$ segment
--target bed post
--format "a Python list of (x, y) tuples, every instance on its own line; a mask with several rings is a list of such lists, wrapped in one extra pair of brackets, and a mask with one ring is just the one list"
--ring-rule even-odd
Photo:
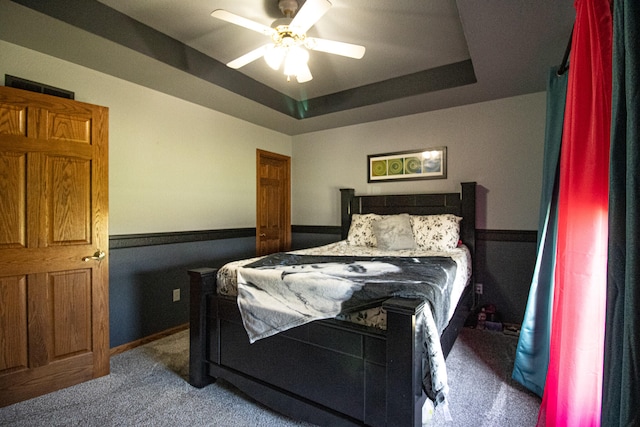
[(189, 383), (196, 387), (201, 388), (215, 381), (215, 379), (209, 377), (206, 369), (207, 333), (207, 305), (208, 295), (215, 295), (216, 289), (216, 281), (217, 269), (209, 268), (201, 268), (187, 271), (190, 277), (190, 338), (189, 361)]
[(462, 204), (461, 208), (463, 217), (461, 233), (462, 239), (465, 244), (469, 249), (471, 255), (472, 269), (472, 274), (470, 279), (470, 283), (472, 287), (472, 305), (471, 309), (475, 309), (478, 302), (475, 292), (475, 278), (477, 273), (476, 250), (476, 182), (466, 182), (461, 183), (462, 189)]
[(422, 389), (422, 362), (424, 349), (422, 327), (422, 322), (417, 321), (421, 315), (425, 305), (424, 301), (416, 299), (392, 298), (383, 303), (383, 307), (387, 312), (387, 333), (386, 352), (387, 356), (386, 383), (386, 418), (386, 425), (396, 425), (422, 427), (422, 407), (426, 399), (426, 395)]
[(464, 237), (463, 241), (469, 248), (473, 259), (475, 259), (475, 238), (476, 216), (476, 182), (466, 182), (461, 184), (462, 188), (462, 217), (463, 217), (461, 233)]
[(355, 190), (351, 188), (340, 188), (341, 196), (341, 225), (342, 229), (341, 238), (343, 240), (347, 238), (348, 233), (351, 222), (351, 213), (352, 215), (351, 207), (352, 201), (355, 195)]

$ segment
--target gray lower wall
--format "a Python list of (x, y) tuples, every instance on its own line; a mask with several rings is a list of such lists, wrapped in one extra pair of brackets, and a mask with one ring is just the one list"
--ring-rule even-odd
[[(110, 347), (116, 347), (188, 322), (189, 298), (189, 284), (187, 270), (200, 267), (218, 267), (231, 260), (247, 258), (255, 255), (255, 240), (250, 231), (236, 234), (242, 237), (230, 237), (226, 234), (212, 240), (185, 241), (184, 233), (179, 234), (180, 243), (170, 243), (175, 237), (139, 235), (135, 238), (112, 236), (110, 254)], [(535, 232), (496, 232), (486, 231), (478, 235), (476, 249), (476, 282), (483, 283), (484, 293), (479, 298), (479, 304), (495, 304), (504, 322), (522, 323), (535, 260)], [(294, 227), (292, 235), (292, 249), (298, 249), (331, 243), (341, 239), (335, 227), (298, 228)], [(177, 302), (172, 301), (173, 289), (180, 289), (181, 299)]]
[(536, 232), (494, 232), (488, 231), (484, 233), (478, 233), (476, 241), (476, 253), (475, 266), (476, 270), (475, 281), (483, 285), (483, 294), (478, 296), (478, 305), (493, 304), (502, 318), (502, 322), (521, 324), (523, 319), (536, 258)]
[(340, 233), (333, 234), (315, 233), (297, 233), (293, 232), (292, 235), (292, 250), (304, 249), (307, 248), (324, 245), (335, 242), (339, 241), (341, 237)]
[[(122, 345), (188, 322), (189, 306), (189, 283), (187, 270), (199, 267), (218, 267), (230, 260), (250, 257), (255, 255), (255, 238), (242, 237), (228, 239), (118, 248), (110, 250), (110, 348)], [(173, 289), (180, 289), (181, 300), (173, 303)]]

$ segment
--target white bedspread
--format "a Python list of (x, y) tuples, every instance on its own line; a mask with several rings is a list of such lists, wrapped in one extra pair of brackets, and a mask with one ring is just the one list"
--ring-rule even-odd
[[(452, 257), (457, 266), (456, 275), (450, 295), (450, 305), (447, 311), (447, 324), (452, 316), (459, 300), (471, 276), (471, 260), (470, 253), (467, 247), (463, 245), (449, 252), (442, 252), (411, 250), (389, 251), (371, 247), (355, 246), (350, 245), (345, 241), (340, 241), (335, 243), (307, 249), (293, 251), (290, 253), (304, 255), (355, 256), (388, 256), (409, 257), (442, 256)], [(220, 295), (237, 296), (237, 276), (238, 268), (256, 261), (261, 257), (257, 257), (228, 263), (218, 271), (217, 282), (217, 290)], [(342, 313), (336, 316), (339, 319), (382, 329), (386, 329), (386, 313), (379, 307), (376, 307), (351, 313)]]

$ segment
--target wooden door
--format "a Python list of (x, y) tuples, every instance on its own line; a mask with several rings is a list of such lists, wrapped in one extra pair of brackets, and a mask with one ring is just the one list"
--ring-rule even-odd
[(73, 385), (109, 373), (108, 248), (108, 109), (74, 101), (0, 86), (0, 407)]
[(264, 151), (257, 149), (257, 216), (256, 239), (256, 251), (258, 255), (262, 255), (289, 250), (291, 242), (290, 197), (290, 157)]

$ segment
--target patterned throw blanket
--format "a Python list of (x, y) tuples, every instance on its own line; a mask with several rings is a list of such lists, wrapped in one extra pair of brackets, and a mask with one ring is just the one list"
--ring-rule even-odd
[(423, 382), (428, 396), (437, 404), (443, 400), (447, 390), (443, 356), (439, 341), (440, 334), (448, 322), (446, 315), (450, 302), (449, 290), (455, 277), (456, 263), (449, 257), (363, 257), (302, 255), (287, 253), (279, 253), (265, 257), (238, 269), (238, 304), (245, 328), (252, 342), (315, 320), (332, 318), (342, 312), (362, 309), (374, 306), (391, 297), (419, 298), (429, 303), (424, 316), (417, 320), (424, 323), (424, 342), (427, 349), (427, 360), (423, 361)]

